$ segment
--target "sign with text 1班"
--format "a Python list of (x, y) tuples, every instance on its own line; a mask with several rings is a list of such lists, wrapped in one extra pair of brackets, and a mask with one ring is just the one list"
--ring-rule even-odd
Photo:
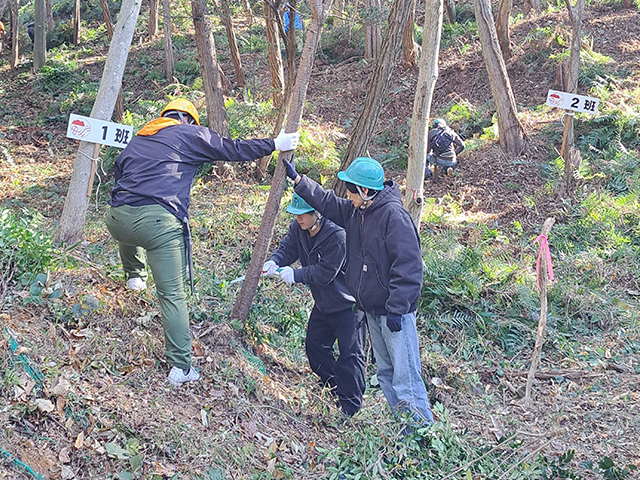
[(570, 93), (552, 90), (549, 90), (547, 98), (546, 105), (557, 108), (596, 115), (599, 103), (599, 99)]
[(100, 120), (75, 114), (71, 114), (69, 120), (66, 137), (78, 140), (121, 148), (126, 147), (133, 136), (133, 127)]

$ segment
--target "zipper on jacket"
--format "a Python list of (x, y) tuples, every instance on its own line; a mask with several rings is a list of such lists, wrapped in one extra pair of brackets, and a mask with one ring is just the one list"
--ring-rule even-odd
[(358, 287), (357, 290), (358, 302), (363, 309), (365, 308), (361, 300), (361, 289), (363, 278), (363, 272), (366, 267), (365, 261), (364, 242), (364, 212), (362, 212), (361, 217), (360, 232), (361, 250), (363, 257), (363, 262), (361, 267), (360, 267)]

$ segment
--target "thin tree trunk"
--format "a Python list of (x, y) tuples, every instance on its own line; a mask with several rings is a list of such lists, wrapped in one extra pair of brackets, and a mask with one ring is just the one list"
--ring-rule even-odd
[(149, 35), (150, 39), (154, 39), (157, 34), (158, 28), (158, 0), (149, 0)]
[[(259, 233), (241, 290), (231, 313), (231, 318), (240, 320), (244, 325), (260, 279), (261, 269), (272, 239), (274, 227), (286, 179), (282, 162), (278, 161), (275, 170), (267, 203), (263, 215)], [(312, 18), (300, 62), (292, 95), (290, 112), (287, 118), (285, 132), (294, 132), (298, 130), (301, 122), (304, 104), (322, 27), (329, 11), (331, 0), (309, 0)], [(293, 151), (279, 153), (288, 160), (292, 159)], [(294, 23), (290, 22), (291, 31)]]
[(34, 5), (34, 36), (33, 59), (33, 63), (34, 71), (39, 71), (42, 66), (46, 63), (46, 45), (45, 4), (44, 0), (35, 0)]
[(403, 35), (403, 62), (406, 68), (411, 68), (417, 64), (418, 52), (418, 46), (414, 40), (414, 29), (416, 0), (413, 0), (413, 5)]
[(234, 67), (236, 79), (237, 87), (244, 88), (246, 84), (245, 79), (245, 75), (243, 71), (242, 64), (231, 16), (227, 2), (223, 0), (219, 3), (221, 12), (221, 19), (227, 34), (229, 45), (230, 54)]
[(457, 14), (456, 16), (456, 11), (455, 0), (445, 0), (444, 5), (447, 16), (448, 23), (452, 24), (456, 22)]
[(408, 150), (408, 162), (404, 203), (405, 207), (410, 214), (418, 230), (420, 226), (420, 219), (423, 203), (423, 190), (426, 160), (428, 149), (428, 133), (431, 103), (438, 75), (438, 61), (444, 9), (443, 0), (426, 0), (422, 50), (419, 73), (414, 100)]
[[(52, 0), (45, 0), (45, 18), (46, 30), (51, 32), (54, 28), (54, 21), (52, 7)], [(0, 16), (1, 18), (1, 13)]]
[[(141, 0), (123, 0), (113, 39), (110, 44), (98, 93), (90, 117), (107, 121), (111, 119), (118, 93), (120, 88), (128, 54), (135, 29), (141, 5)], [(69, 244), (81, 239), (84, 226), (88, 201), (86, 193), (92, 161), (93, 145), (85, 142), (81, 142), (74, 164), (71, 180), (57, 234), (57, 241), (62, 241)]]
[(492, 93), (495, 102), (499, 131), (499, 141), (502, 148), (509, 156), (517, 156), (524, 150), (525, 142), (524, 130), (518, 118), (516, 105), (505, 63), (499, 46), (489, 0), (474, 0), (475, 16)]
[(498, 14), (496, 20), (496, 31), (503, 58), (505, 62), (508, 61), (511, 55), (510, 48), (510, 40), (509, 23), (512, 4), (512, 0), (499, 0)]
[(222, 136), (229, 137), (229, 128), (227, 122), (221, 81), (218, 69), (217, 58), (214, 39), (207, 13), (207, 5), (206, 0), (192, 0), (192, 13), (199, 60), (202, 70), (207, 112), (209, 120), (209, 126)]
[(80, 0), (74, 0), (73, 26), (73, 41), (74, 45), (79, 45), (79, 39), (81, 23), (80, 14)]
[(164, 46), (165, 44), (165, 72), (167, 81), (172, 83), (174, 72), (174, 61), (172, 47), (172, 35), (171, 30), (172, 26), (171, 11), (170, 0), (162, 0), (163, 16)]
[(380, 0), (369, 0), (369, 12), (365, 24), (366, 37), (365, 50), (365, 58), (370, 59), (377, 59), (379, 55), (382, 42), (382, 28), (380, 19), (380, 15), (382, 7)]
[[(101, 7), (109, 41), (113, 39), (114, 30), (108, 5), (106, 0), (100, 0)], [(118, 122), (122, 122), (124, 118), (124, 106), (123, 99), (122, 86), (121, 86), (116, 100), (114, 118)]]
[(19, 62), (18, 28), (19, 28), (18, 22), (19, 0), (10, 0), (10, 10), (9, 14), (10, 18), (10, 24), (12, 43), (11, 56), (10, 65), (12, 70), (16, 70)]
[[(572, 26), (572, 34), (570, 52), (569, 67), (567, 70), (567, 92), (572, 93), (577, 93), (578, 82), (580, 66), (580, 59), (582, 20), (585, 4), (585, 0), (577, 0), (575, 6), (571, 6), (571, 0), (565, 0)], [(564, 175), (565, 185), (567, 196), (571, 195), (574, 185), (574, 177), (573, 173), (574, 169), (572, 150), (574, 147), (574, 115), (565, 115), (564, 120), (566, 121), (561, 152), (565, 164)]]
[[(413, 0), (394, 0), (389, 17), (387, 31), (380, 55), (377, 60), (376, 65), (366, 97), (364, 107), (352, 132), (346, 155), (341, 164), (340, 170), (345, 170), (355, 158), (366, 154), (369, 142), (375, 130), (392, 75), (402, 47), (402, 39)], [(346, 190), (343, 182), (337, 181), (335, 191), (339, 195), (344, 197)]]
[(276, 31), (275, 20), (275, 14), (268, 4), (272, 3), (268, 0), (264, 0), (264, 12), (266, 28), (266, 34), (268, 50), (268, 59), (270, 68), (272, 91), (272, 95), (273, 103), (276, 108), (280, 108), (282, 104), (284, 81), (284, 73), (282, 60), (280, 50), (280, 46), (279, 37)]

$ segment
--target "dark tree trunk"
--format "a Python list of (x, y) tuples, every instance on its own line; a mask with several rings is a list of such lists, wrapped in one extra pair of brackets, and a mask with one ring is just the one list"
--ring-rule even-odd
[(80, 0), (74, 0), (73, 26), (73, 41), (74, 45), (79, 45), (79, 39), (81, 22), (80, 15)]
[(19, 51), (18, 34), (19, 22), (18, 18), (19, 6), (19, 0), (10, 0), (10, 10), (9, 14), (10, 18), (10, 25), (12, 42), (11, 57), (10, 65), (12, 70), (16, 70), (19, 62)]
[(236, 37), (230, 12), (228, 7), (228, 3), (224, 0), (219, 2), (220, 7), (221, 19), (227, 34), (229, 45), (230, 54), (234, 67), (236, 79), (236, 83), (240, 88), (244, 88), (246, 84), (245, 79), (245, 75), (243, 71), (241, 59), (236, 39)]
[(170, 0), (162, 0), (163, 14), (163, 27), (164, 35), (165, 57), (165, 68), (166, 78), (168, 82), (173, 82), (174, 66), (174, 61), (172, 47), (172, 35), (171, 31), (172, 25)]
[(39, 71), (42, 66), (46, 63), (46, 34), (45, 5), (44, 0), (35, 0), (34, 5), (34, 36), (33, 59), (33, 63), (34, 71)]
[(512, 4), (512, 0), (499, 0), (498, 14), (496, 20), (496, 32), (504, 61), (507, 62), (511, 56), (510, 47), (510, 40), (509, 23)]
[(149, 0), (149, 35), (150, 39), (154, 39), (157, 34), (158, 26), (158, 0)]
[[(351, 136), (346, 155), (341, 164), (340, 170), (345, 170), (355, 158), (365, 155), (371, 138), (375, 130), (392, 75), (401, 50), (403, 35), (412, 5), (414, 0), (394, 0), (390, 14), (387, 30), (381, 53), (377, 61), (366, 98), (363, 110), (360, 115)], [(337, 181), (335, 190), (338, 195), (345, 196), (346, 190), (343, 182)]]

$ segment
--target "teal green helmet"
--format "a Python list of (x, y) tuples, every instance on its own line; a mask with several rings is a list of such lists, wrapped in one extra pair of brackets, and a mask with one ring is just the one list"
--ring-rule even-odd
[(297, 215), (301, 215), (307, 213), (313, 212), (314, 208), (309, 205), (305, 200), (296, 193), (294, 193), (290, 205), (286, 209), (287, 212)]
[(381, 164), (372, 158), (364, 157), (358, 157), (350, 164), (346, 170), (338, 173), (338, 178), (343, 181), (352, 183), (359, 186), (374, 190), (383, 190), (384, 172)]

